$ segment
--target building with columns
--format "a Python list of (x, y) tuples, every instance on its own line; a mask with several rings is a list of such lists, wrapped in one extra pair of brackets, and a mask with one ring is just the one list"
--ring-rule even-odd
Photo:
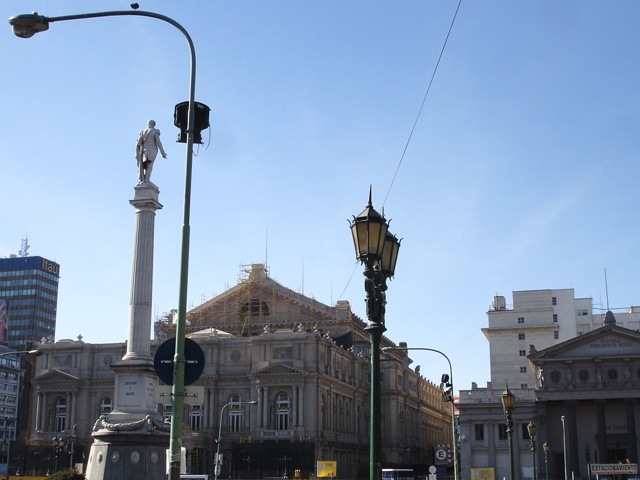
[[(220, 451), (223, 455), (221, 478), (293, 477), (297, 469), (304, 478), (314, 473), (316, 461), (337, 461), (338, 478), (367, 478), (369, 449), (369, 396), (370, 374), (369, 341), (364, 322), (353, 313), (348, 302), (340, 301), (334, 306), (328, 306), (285, 287), (271, 279), (263, 265), (252, 265), (237, 285), (189, 312), (189, 336), (201, 346), (206, 360), (203, 376), (194, 384), (205, 387), (202, 401), (184, 406), (185, 425), (183, 443), (186, 448), (189, 474), (213, 474), (217, 437), (221, 437)], [(58, 434), (69, 441), (72, 434), (76, 436), (71, 459), (71, 447), (59, 453), (58, 464), (82, 463), (91, 443), (91, 429), (101, 415), (111, 413), (114, 394), (114, 365), (127, 351), (126, 344), (88, 344), (80, 339), (43, 344), (35, 368), (28, 449), (30, 457), (40, 461), (29, 465), (26, 474), (45, 473), (28, 470), (33, 465), (53, 465), (51, 438)], [(434, 446), (451, 442), (450, 409), (442, 398), (442, 390), (409, 367), (411, 362), (403, 351), (382, 357), (383, 447), (385, 466), (413, 468), (422, 473), (433, 463)], [(168, 321), (156, 325), (156, 331), (172, 337), (172, 323)], [(167, 420), (172, 414), (169, 401), (157, 405), (158, 412)], [(162, 342), (151, 341), (152, 356)], [(384, 338), (382, 346), (396, 346), (390, 339)]]
[[(562, 341), (540, 342), (528, 346), (524, 360), (514, 364), (515, 369), (527, 365), (527, 386), (507, 384), (516, 399), (513, 415), (513, 461), (516, 478), (532, 479), (535, 460), (537, 478), (545, 478), (547, 468), (551, 479), (588, 478), (587, 465), (593, 463), (637, 462), (639, 452), (637, 439), (640, 390), (640, 334), (636, 328), (636, 313), (634, 307), (621, 314), (579, 314), (575, 317), (588, 317), (587, 321), (564, 324), (565, 329), (577, 329), (576, 334)], [(471, 390), (460, 390), (459, 410), (461, 465), (461, 479), (466, 480), (477, 477), (497, 479), (509, 476), (509, 456), (505, 415), (501, 403), (501, 395), (506, 386), (503, 382), (510, 377), (506, 367), (494, 369), (492, 364), (492, 381), (481, 389), (474, 383)], [(504, 322), (497, 338), (504, 338), (508, 333), (513, 337), (510, 348), (507, 342), (501, 342), (505, 357), (516, 353), (515, 358), (520, 358), (518, 334), (524, 332), (523, 322), (516, 321), (524, 316), (524, 325), (537, 335), (550, 331), (546, 322), (553, 323), (553, 295), (545, 291), (549, 302), (538, 309), (530, 307), (509, 316), (511, 323)], [(534, 458), (527, 426), (531, 421), (536, 427), (536, 449)], [(545, 442), (550, 446), (545, 462), (543, 447)], [(615, 321), (619, 315), (630, 329)], [(498, 326), (490, 323), (489, 329), (497, 332)], [(564, 471), (566, 451), (567, 477)], [(596, 326), (594, 319), (600, 319), (600, 326)], [(527, 340), (535, 341), (532, 333)], [(494, 371), (500, 383), (494, 381)], [(566, 314), (573, 317), (569, 308)]]

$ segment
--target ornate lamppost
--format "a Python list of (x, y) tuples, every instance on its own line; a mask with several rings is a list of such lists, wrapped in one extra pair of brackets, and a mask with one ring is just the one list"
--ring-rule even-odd
[(502, 393), (501, 398), (503, 408), (506, 418), (506, 431), (508, 439), (509, 460), (510, 480), (515, 480), (514, 471), (513, 446), (512, 441), (513, 426), (512, 415), (512, 411), (515, 405), (515, 397), (511, 391), (507, 387), (506, 390)]
[(536, 464), (536, 448), (535, 444), (536, 426), (530, 421), (527, 427), (528, 433), (531, 440), (532, 463), (533, 469), (533, 479), (535, 480), (537, 479)]
[(380, 344), (382, 336), (385, 331), (386, 280), (394, 275), (400, 241), (388, 231), (388, 224), (384, 217), (374, 210), (371, 200), (371, 189), (370, 187), (368, 203), (364, 211), (354, 218), (350, 224), (356, 252), (356, 258), (365, 265), (364, 273), (365, 277), (366, 305), (366, 311), (369, 322), (365, 328), (369, 334), (371, 345), (371, 394), (370, 401), (371, 405), (370, 416), (370, 480), (381, 480), (382, 476), (381, 402), (380, 387)]
[(52, 438), (52, 444), (54, 452), (54, 460), (55, 462), (54, 473), (58, 473), (58, 460), (59, 456), (67, 442), (66, 438), (61, 435), (57, 435)]
[(545, 466), (545, 480), (549, 480), (548, 461), (548, 454), (550, 450), (550, 447), (546, 441), (545, 441), (543, 445), (544, 454)]

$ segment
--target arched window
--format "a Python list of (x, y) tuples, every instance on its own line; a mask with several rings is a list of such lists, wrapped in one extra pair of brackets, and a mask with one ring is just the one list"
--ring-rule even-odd
[(101, 400), (100, 405), (100, 414), (102, 415), (106, 414), (111, 413), (113, 407), (111, 398), (109, 397), (105, 397)]
[(61, 432), (65, 429), (66, 413), (66, 401), (64, 398), (60, 398), (56, 401), (55, 408), (55, 421), (54, 430), (57, 432)]
[(248, 315), (253, 316), (270, 316), (269, 308), (266, 302), (254, 299), (244, 304), (241, 309), (240, 316), (246, 316)]
[(277, 395), (276, 400), (276, 430), (281, 431), (285, 431), (289, 429), (290, 409), (290, 401), (289, 397), (287, 393), (282, 392)]
[(240, 396), (235, 394), (229, 398), (228, 415), (228, 423), (230, 432), (240, 432), (242, 427), (242, 423), (243, 409), (242, 400)]

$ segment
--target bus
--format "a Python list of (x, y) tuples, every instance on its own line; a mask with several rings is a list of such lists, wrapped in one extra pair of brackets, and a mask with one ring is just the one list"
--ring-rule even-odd
[(414, 473), (413, 469), (382, 469), (382, 480), (414, 480)]

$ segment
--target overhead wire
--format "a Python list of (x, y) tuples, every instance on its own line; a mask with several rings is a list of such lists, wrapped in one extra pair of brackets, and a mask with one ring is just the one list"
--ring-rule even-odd
[(399, 170), (401, 166), (416, 127), (424, 107), (432, 85), (451, 33), (458, 13), (463, 0), (459, 0), (457, 7), (452, 20), (436, 64), (431, 77), (420, 107), (406, 143), (397, 167), (382, 205), (383, 209), (385, 204), (393, 186)]
[[(402, 164), (410, 142), (424, 107), (432, 85), (440, 63), (442, 58), (450, 36), (456, 19), (461, 6), (462, 0), (459, 1), (453, 17), (434, 69), (417, 115), (407, 140), (396, 169), (383, 202), (382, 206), (383, 210), (400, 168)], [(346, 291), (352, 279), (359, 262), (356, 261), (354, 268), (338, 300), (340, 300)]]

